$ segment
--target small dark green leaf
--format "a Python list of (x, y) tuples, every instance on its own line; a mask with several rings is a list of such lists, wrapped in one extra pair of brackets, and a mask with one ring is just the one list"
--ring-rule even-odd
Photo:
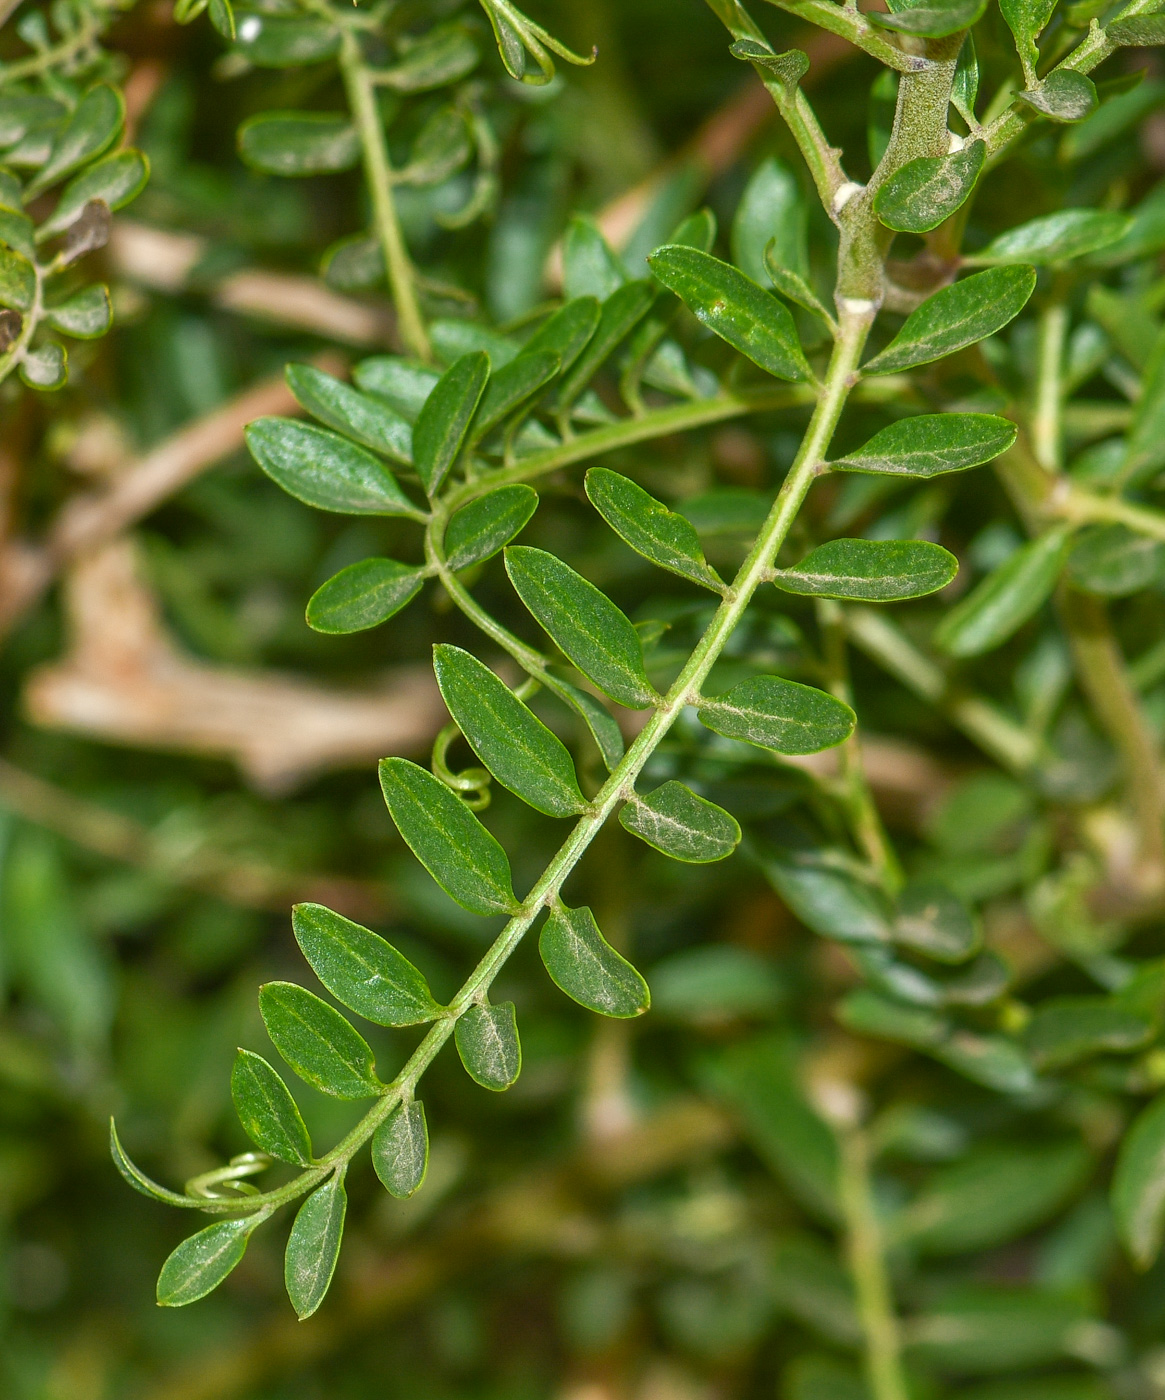
[(935, 641), (951, 655), (961, 657), (978, 655), (991, 650), (1007, 639), (1040, 608), (1049, 596), (1059, 576), (1067, 550), (1070, 532), (1064, 528), (1055, 528), (1018, 549), (1008, 559), (981, 582), (945, 616), (934, 634)]
[(1111, 1200), (1117, 1231), (1129, 1255), (1140, 1269), (1147, 1269), (1160, 1253), (1165, 1224), (1165, 1094), (1154, 1100), (1135, 1120), (1121, 1143), (1112, 1183)]
[(156, 1293), (158, 1305), (164, 1307), (179, 1307), (188, 1305), (206, 1296), (222, 1283), (243, 1258), (250, 1235), (260, 1222), (256, 1217), (216, 1222), (182, 1241), (165, 1261), (158, 1279)]
[(30, 310), (36, 298), (36, 272), (30, 260), (22, 255), (9, 249), (0, 249), (0, 305), (13, 308), (23, 313)]
[(1018, 430), (1013, 423), (996, 415), (972, 413), (923, 414), (901, 420), (880, 430), (866, 444), (831, 464), (832, 469), (926, 478), (983, 464), (992, 460), (1014, 443)]
[(525, 345), (525, 354), (550, 353), (559, 356), (561, 373), (565, 374), (573, 365), (594, 334), (599, 324), (601, 311), (599, 299), (590, 295), (574, 298), (549, 317)]
[(419, 413), (413, 433), (413, 456), (415, 465), (427, 494), (432, 497), (437, 493), (460, 451), (485, 389), (490, 372), (490, 359), (486, 353), (480, 351), (460, 357), (441, 377)]
[(924, 232), (935, 228), (960, 208), (970, 195), (982, 169), (986, 153), (986, 143), (976, 139), (962, 149), (940, 157), (922, 157), (907, 162), (892, 174), (878, 189), (874, 202), (875, 212), (886, 227), (899, 231)]
[(569, 909), (558, 905), (544, 925), (539, 938), (539, 951), (549, 976), (561, 990), (581, 1005), (606, 1016), (628, 1018), (642, 1014), (650, 1006), (650, 993), (646, 982), (634, 967), (605, 941), (589, 908)]
[(1075, 542), (1068, 560), (1068, 573), (1078, 587), (1103, 596), (1127, 596), (1148, 586), (1165, 573), (1165, 545), (1160, 541), (1135, 533), (1126, 526), (1115, 524), (1086, 529)]
[(295, 1101), (283, 1080), (267, 1061), (258, 1054), (239, 1048), (231, 1075), (231, 1093), (235, 1109), (244, 1130), (257, 1147), (279, 1160), (303, 1167), (309, 1166), (313, 1158), (310, 1136)]
[(353, 379), (361, 390), (382, 398), (410, 424), (415, 424), (417, 417), (440, 377), (436, 370), (395, 356), (373, 356), (356, 364), (353, 369)]
[(420, 1100), (411, 1100), (397, 1108), (377, 1129), (371, 1141), (372, 1161), (378, 1178), (391, 1195), (399, 1199), (406, 1199), (420, 1189), (426, 1176), (429, 1157), (429, 1143), (425, 1112)]
[(44, 95), (14, 92), (10, 89), (0, 101), (0, 147), (6, 148), (17, 144), (32, 131), (38, 128), (56, 128), (64, 118), (67, 110), (63, 103)]
[(561, 368), (557, 354), (549, 352), (531, 352), (527, 351), (496, 372), (490, 379), (473, 423), (474, 439), (482, 438), (556, 376)]
[(447, 708), (477, 756), (498, 781), (534, 808), (552, 816), (573, 816), (585, 810), (587, 805), (579, 789), (574, 764), (566, 747), (490, 669), (462, 649), (447, 644), (434, 647), (434, 669)]
[(570, 660), (601, 689), (617, 701), (632, 708), (646, 708), (658, 698), (646, 676), (640, 637), (627, 617), (593, 585), (547, 551), (515, 545), (506, 550), (506, 569), (521, 600)]
[(626, 271), (603, 237), (594, 221), (584, 216), (577, 215), (571, 219), (563, 243), (563, 283), (566, 296), (572, 299), (592, 297), (603, 303), (628, 280)]
[(449, 567), (456, 572), (492, 557), (514, 538), (530, 520), (538, 505), (538, 494), (526, 484), (515, 484), (498, 488), (459, 509), (451, 518), (445, 530), (444, 546)]
[(328, 427), (404, 464), (412, 464), (412, 433), (408, 422), (381, 398), (361, 391), (310, 365), (290, 364), (285, 369), (286, 381), (296, 399), (305, 410)]
[(1165, 15), (1143, 15), (1128, 19), (1118, 19), (1105, 26), (1104, 32), (1107, 40), (1120, 46), (1139, 47), (1159, 46), (1165, 43)]
[(907, 1045), (917, 1049), (931, 1049), (942, 1044), (951, 1030), (949, 1020), (937, 1012), (901, 1002), (864, 988), (846, 995), (836, 1010), (837, 1019), (847, 1029), (857, 1034)]
[(47, 342), (25, 351), (20, 362), (20, 377), (28, 386), (44, 391), (61, 389), (67, 381), (67, 355), (63, 347), (53, 342)]
[(238, 151), (245, 163), (261, 172), (283, 176), (308, 176), (351, 169), (359, 162), (361, 149), (359, 134), (347, 115), (339, 113), (266, 111), (244, 121), (238, 132)]
[(377, 626), (404, 608), (421, 589), (425, 576), (424, 571), (387, 558), (370, 558), (349, 566), (324, 583), (312, 596), (307, 605), (306, 619), (312, 630), (331, 635), (349, 634)]
[(1127, 233), (1132, 223), (1130, 216), (1116, 211), (1079, 208), (1070, 208), (1031, 220), (1007, 231), (965, 261), (973, 265), (1022, 263), (1042, 266), (1083, 256), (1115, 243)]
[(636, 796), (621, 809), (619, 819), (621, 824), (654, 848), (675, 859), (693, 863), (707, 863), (725, 858), (734, 851), (741, 838), (741, 830), (735, 819), (723, 809), (700, 797), (679, 781), (669, 781), (643, 797)]
[(38, 227), (37, 241), (41, 242), (66, 231), (83, 213), (86, 205), (93, 201), (100, 201), (111, 211), (116, 211), (132, 201), (143, 189), (148, 179), (150, 165), (142, 152), (132, 148), (126, 148), (103, 158), (80, 172), (66, 186), (52, 215)]
[(836, 539), (816, 547), (797, 566), (773, 571), (773, 581), (783, 592), (860, 601), (890, 601), (922, 597), (946, 587), (959, 571), (957, 558), (939, 545), (924, 541), (878, 541), (859, 539)]
[(933, 881), (920, 881), (907, 885), (899, 897), (893, 932), (894, 941), (915, 949), (938, 961), (946, 963), (962, 963), (976, 952), (980, 944), (979, 930), (970, 912), (958, 898), (941, 884)]
[(547, 675), (546, 679), (553, 692), (574, 709), (584, 721), (594, 740), (606, 767), (611, 771), (623, 757), (624, 749), (622, 734), (615, 719), (598, 699), (589, 693), (563, 680), (556, 675)]
[(830, 868), (790, 852), (762, 858), (762, 870), (784, 902), (799, 920), (821, 936), (853, 943), (889, 943), (893, 936), (891, 911), (880, 893), (842, 870)]
[(319, 509), (344, 514), (406, 515), (419, 519), (420, 513), (408, 499), (386, 466), (369, 452), (336, 433), (290, 419), (267, 416), (248, 425), (245, 434), (248, 447), (261, 469), (290, 495)]
[(842, 743), (852, 732), (857, 718), (848, 706), (822, 690), (773, 676), (759, 676), (743, 681), (721, 696), (701, 698), (698, 709), (699, 720), (713, 732), (788, 755), (815, 753)]
[(386, 758), (379, 765), (380, 782), (389, 811), (404, 840), (432, 876), (454, 900), (472, 912), (484, 915), (513, 912), (516, 907), (508, 859), (502, 847), (466, 806), (444, 783), (422, 768), (402, 758)]
[(49, 158), (28, 186), (24, 194), (25, 202), (30, 201), (79, 167), (102, 153), (113, 143), (122, 127), (125, 115), (124, 99), (117, 89), (107, 84), (99, 84), (88, 91), (81, 99), (56, 138)]
[(769, 157), (754, 172), (738, 204), (732, 227), (731, 240), (733, 262), (747, 276), (762, 286), (767, 279), (766, 249), (774, 264), (804, 280), (808, 277), (807, 209), (796, 177), (790, 168), (775, 157)]
[(1035, 90), (1018, 93), (1016, 98), (1056, 122), (1073, 122), (1082, 120), (1096, 110), (1099, 100), (1095, 85), (1087, 76), (1073, 70), (1061, 68), (1053, 71)]
[(1084, 1059), (1103, 1052), (1128, 1052), (1144, 1045), (1152, 1036), (1154, 1028), (1151, 1021), (1120, 1005), (1117, 1001), (1102, 996), (1074, 996), (1048, 999), (1038, 1006), (1024, 1032), (1025, 1046), (1037, 1068), (1053, 1070), (1063, 1069)]
[(322, 1303), (333, 1277), (341, 1246), (347, 1203), (342, 1172), (338, 1172), (307, 1197), (297, 1214), (289, 1236), (285, 1257), (285, 1284), (289, 1298), (300, 1320), (310, 1317)]
[(410, 93), (427, 91), (459, 81), (476, 67), (480, 57), (479, 50), (468, 30), (459, 23), (440, 25), (409, 44), (401, 61), (389, 68), (378, 70), (377, 81), (398, 92)]
[(602, 303), (598, 325), (580, 353), (569, 373), (565, 375), (557, 397), (558, 407), (563, 408), (573, 404), (606, 360), (647, 313), (656, 298), (655, 284), (645, 279), (625, 283)]
[(975, 24), (985, 11), (987, 0), (913, 0), (909, 3), (897, 0), (891, 13), (870, 12), (868, 18), (882, 28), (925, 38), (940, 38), (968, 29)]
[(338, 28), (318, 18), (304, 18), (283, 14), (272, 14), (240, 10), (236, 15), (236, 51), (257, 67), (283, 68), (317, 62), (333, 57), (339, 48), (340, 36)]
[(508, 1002), (497, 1005), (473, 1005), (456, 1022), (455, 1041), (462, 1063), (470, 1077), (481, 1086), (496, 1091), (505, 1091), (516, 1081), (520, 1072), (522, 1056), (513, 1003)]
[(685, 302), (698, 320), (767, 372), (786, 381), (803, 381), (812, 377), (799, 342), (791, 314), (782, 303), (735, 268), (697, 249), (668, 245), (656, 250), (648, 259), (654, 275)]
[(303, 903), (293, 906), (292, 925), (299, 947), (323, 985), (344, 1005), (378, 1025), (405, 1026), (426, 1023), (436, 1018), (442, 1010), (433, 998), (425, 978), (414, 965), (382, 937), (319, 904)]
[(589, 499), (610, 526), (631, 548), (658, 565), (715, 591), (723, 592), (723, 581), (706, 562), (696, 529), (684, 517), (674, 513), (627, 477), (603, 468), (595, 468), (586, 473), (585, 488)]
[(291, 1068), (306, 1082), (335, 1098), (360, 1099), (379, 1095), (383, 1087), (375, 1075), (373, 1053), (367, 1043), (340, 1013), (307, 990), (290, 983), (277, 981), (265, 984), (260, 991), (260, 1011), (270, 1038)]
[(902, 328), (886, 348), (863, 366), (863, 374), (883, 374), (933, 362), (973, 344), (998, 331), (1015, 317), (1028, 301), (1035, 286), (1036, 276), (1034, 268), (1023, 266), (1007, 266), (979, 273), (938, 291), (910, 314)]
[(108, 288), (102, 284), (94, 284), (76, 293), (64, 302), (46, 309), (45, 320), (58, 331), (78, 339), (94, 339), (106, 334), (112, 325), (112, 310)]

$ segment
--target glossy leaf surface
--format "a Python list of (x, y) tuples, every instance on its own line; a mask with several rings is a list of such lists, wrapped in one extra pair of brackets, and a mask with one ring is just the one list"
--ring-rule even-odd
[(245, 1049), (238, 1049), (231, 1076), (231, 1092), (234, 1106), (244, 1130), (257, 1147), (279, 1160), (303, 1167), (310, 1165), (312, 1158), (311, 1139), (297, 1105), (282, 1078), (264, 1058)]
[(385, 465), (370, 453), (336, 433), (289, 419), (270, 417), (256, 420), (247, 427), (245, 436), (250, 451), (264, 472), (288, 493), (319, 509), (344, 514), (418, 515), (416, 510)]
[(490, 359), (484, 352), (475, 352), (458, 359), (440, 379), (420, 411), (413, 432), (413, 460), (425, 490), (431, 497), (436, 494), (458, 456), (485, 390), (490, 371)]
[(631, 548), (658, 565), (704, 586), (720, 592), (724, 584), (707, 563), (696, 530), (684, 517), (673, 512), (628, 478), (605, 468), (593, 468), (587, 474), (585, 484), (588, 497), (607, 523)]
[(958, 560), (941, 546), (925, 541), (876, 541), (856, 539), (837, 539), (818, 546), (795, 566), (774, 571), (773, 583), (785, 592), (858, 601), (892, 601), (926, 596), (948, 585), (958, 572)]
[(633, 799), (620, 810), (619, 820), (624, 827), (658, 850), (674, 859), (692, 863), (706, 863), (720, 860), (731, 854), (741, 839), (741, 830), (735, 819), (722, 808), (700, 797), (680, 782), (669, 781), (645, 796)]
[(636, 1017), (646, 1011), (650, 1004), (650, 992), (643, 978), (633, 966), (605, 941), (590, 908), (568, 909), (561, 905), (552, 910), (539, 936), (539, 952), (548, 973), (558, 987), (578, 1003), (603, 1015), (620, 1018)]
[(420, 1100), (411, 1100), (397, 1108), (377, 1129), (371, 1141), (372, 1162), (378, 1178), (391, 1195), (399, 1199), (405, 1199), (413, 1195), (423, 1184), (427, 1171), (429, 1159), (429, 1140), (425, 1112)]
[(702, 698), (697, 712), (702, 723), (716, 733), (788, 755), (815, 753), (842, 743), (852, 732), (857, 719), (849, 707), (825, 691), (778, 677), (762, 676), (745, 680), (720, 696)]
[(986, 153), (986, 143), (977, 140), (946, 156), (918, 158), (907, 162), (892, 174), (879, 189), (874, 200), (875, 211), (883, 224), (892, 229), (916, 233), (932, 230), (957, 211), (970, 195), (982, 169)]
[(412, 432), (408, 422), (383, 399), (363, 392), (311, 365), (290, 364), (285, 372), (288, 387), (305, 410), (328, 427), (403, 464), (411, 464)]
[(379, 1095), (382, 1087), (375, 1074), (373, 1053), (363, 1038), (339, 1012), (307, 990), (291, 983), (278, 981), (265, 984), (259, 992), (260, 1011), (270, 1038), (286, 1062), (306, 1082), (335, 1098), (358, 1099)]
[(223, 1282), (243, 1258), (249, 1238), (256, 1224), (252, 1218), (215, 1222), (181, 1242), (165, 1261), (158, 1280), (156, 1293), (158, 1305), (164, 1307), (182, 1307), (205, 1297)]
[(482, 1087), (499, 1092), (508, 1089), (517, 1079), (520, 1073), (522, 1057), (514, 1004), (508, 1002), (497, 1005), (473, 1005), (457, 1020), (455, 1032), (456, 1046), (463, 1065), (470, 1077)]
[(515, 484), (498, 488), (464, 506), (451, 517), (445, 531), (444, 546), (449, 567), (456, 571), (484, 561), (497, 553), (517, 535), (531, 519), (538, 504), (538, 494), (526, 484)]
[(863, 446), (831, 463), (832, 470), (851, 471), (926, 478), (983, 464), (992, 460), (1014, 443), (1018, 429), (1008, 420), (992, 414), (953, 413), (921, 415), (903, 419), (880, 430)]
[(371, 558), (349, 566), (332, 577), (313, 594), (307, 605), (306, 620), (313, 630), (330, 635), (348, 634), (378, 626), (406, 606), (421, 589), (425, 576), (423, 571), (390, 559)]

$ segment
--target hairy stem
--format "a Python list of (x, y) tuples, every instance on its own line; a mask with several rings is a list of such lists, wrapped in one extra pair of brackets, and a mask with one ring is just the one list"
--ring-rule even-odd
[(383, 124), (377, 105), (375, 87), (361, 51), (359, 38), (350, 28), (344, 28), (339, 62), (351, 110), (360, 134), (363, 162), (378, 237), (383, 254), (402, 341), (409, 353), (426, 362), (432, 359), (431, 346), (418, 301), (415, 276), (398, 217), (392, 190), (392, 171)]

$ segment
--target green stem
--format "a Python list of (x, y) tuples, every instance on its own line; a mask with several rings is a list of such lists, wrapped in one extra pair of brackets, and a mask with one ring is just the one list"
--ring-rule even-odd
[(872, 1400), (908, 1400), (908, 1390), (901, 1360), (901, 1340), (870, 1181), (868, 1139), (857, 1127), (840, 1130), (839, 1195), (847, 1232), (848, 1255), (864, 1342), (864, 1363)]
[(398, 217), (392, 190), (392, 171), (383, 124), (377, 105), (375, 88), (370, 71), (364, 62), (359, 37), (349, 28), (342, 29), (342, 43), (339, 61), (351, 110), (360, 134), (364, 169), (372, 204), (374, 220), (383, 254), (402, 341), (410, 354), (426, 362), (432, 360), (432, 350), (418, 301), (415, 276)]
[(1062, 425), (1063, 375), (1064, 355), (1068, 326), (1068, 310), (1062, 303), (1053, 303), (1044, 308), (1040, 318), (1039, 331), (1038, 370), (1031, 426), (1032, 446), (1036, 461), (1049, 473), (1058, 473), (1062, 466)]

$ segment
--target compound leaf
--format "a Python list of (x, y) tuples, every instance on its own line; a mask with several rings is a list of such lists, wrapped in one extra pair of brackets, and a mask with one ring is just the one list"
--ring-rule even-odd
[(370, 558), (346, 567), (319, 587), (309, 600), (305, 618), (313, 630), (330, 635), (349, 634), (377, 626), (404, 608), (419, 592), (425, 579), (425, 571), (387, 558)]
[(431, 498), (436, 494), (457, 458), (486, 387), (490, 372), (490, 357), (485, 351), (478, 351), (459, 357), (440, 378), (420, 410), (413, 432), (413, 460), (426, 492)]
[(550, 816), (567, 817), (583, 812), (587, 805), (579, 789), (573, 761), (566, 747), (490, 669), (466, 651), (449, 644), (434, 647), (434, 668), (445, 705), (470, 745), (494, 778), (528, 804)]
[(392, 945), (372, 931), (318, 904), (301, 902), (292, 908), (292, 928), (300, 949), (323, 985), (343, 1004), (376, 1024), (395, 1026), (422, 1024), (435, 1019), (441, 1012), (422, 973)]
[(322, 1303), (333, 1277), (341, 1246), (347, 1201), (342, 1172), (338, 1172), (307, 1197), (297, 1214), (289, 1236), (285, 1257), (285, 1284), (289, 1298), (300, 1320), (310, 1317)]
[(982, 654), (1001, 644), (1038, 610), (1051, 593), (1064, 563), (1070, 531), (1056, 527), (1018, 549), (1002, 564), (984, 579), (944, 617), (934, 635), (936, 643), (953, 656), (964, 657)]
[(508, 575), (523, 603), (572, 662), (600, 688), (618, 702), (633, 708), (645, 708), (658, 698), (646, 675), (640, 638), (631, 622), (600, 590), (553, 555), (538, 549), (516, 545), (506, 550), (505, 558)]
[(508, 1089), (519, 1076), (522, 1057), (514, 1004), (508, 1002), (497, 1005), (473, 1005), (456, 1022), (455, 1043), (463, 1065), (470, 1077), (482, 1087), (499, 1092)]
[(165, 1261), (158, 1279), (156, 1293), (158, 1306), (179, 1307), (188, 1305), (206, 1296), (222, 1283), (243, 1258), (250, 1235), (260, 1221), (252, 1216), (239, 1219), (216, 1222), (182, 1241)]
[(420, 1100), (411, 1100), (399, 1107), (378, 1127), (372, 1138), (371, 1152), (374, 1168), (379, 1179), (389, 1193), (400, 1200), (413, 1195), (422, 1185), (427, 1171), (429, 1156), (429, 1141), (425, 1112)]
[(377, 457), (337, 433), (287, 418), (263, 417), (248, 425), (244, 434), (249, 449), (262, 470), (288, 493), (304, 503), (326, 511), (343, 514), (401, 515), (420, 518), (420, 511), (408, 500), (389, 470)]
[(722, 593), (724, 586), (718, 574), (707, 564), (696, 530), (684, 517), (673, 512), (627, 477), (604, 468), (593, 468), (586, 474), (585, 487), (588, 497), (607, 523), (631, 548), (658, 565), (715, 591)]
[(842, 743), (852, 732), (857, 719), (850, 707), (820, 689), (772, 676), (749, 678), (718, 697), (702, 698), (697, 711), (700, 721), (713, 732), (788, 755), (815, 753)]
[(1014, 443), (1018, 430), (1015, 424), (997, 415), (973, 413), (923, 414), (901, 420), (882, 429), (861, 447), (832, 463), (830, 468), (837, 470), (926, 478), (983, 464), (992, 460)]
[(569, 909), (561, 905), (552, 910), (539, 936), (539, 953), (550, 977), (563, 992), (581, 1005), (606, 1016), (627, 1019), (642, 1014), (650, 1006), (650, 992), (644, 979), (633, 966), (605, 941), (590, 908)]
[(1034, 268), (1020, 265), (996, 268), (973, 275), (935, 293), (910, 314), (901, 329), (887, 347), (863, 366), (863, 374), (883, 374), (933, 362), (975, 343), (996, 332), (1009, 323), (1027, 303), (1035, 286), (1036, 276)]
[(458, 903), (475, 914), (488, 915), (512, 912), (516, 907), (508, 859), (502, 847), (454, 792), (429, 772), (402, 758), (386, 758), (378, 765), (381, 785), (388, 809), (405, 842), (437, 882)]
[(264, 1058), (250, 1051), (239, 1048), (230, 1076), (232, 1100), (241, 1124), (248, 1137), (263, 1151), (279, 1160), (303, 1167), (310, 1166), (312, 1159), (312, 1147), (309, 1133), (294, 1099), (280, 1075)]
[(692, 863), (707, 863), (725, 858), (734, 851), (741, 838), (741, 829), (730, 813), (694, 793), (685, 784), (670, 780), (644, 797), (636, 796), (621, 809), (619, 818), (622, 825), (654, 848), (675, 859)]
[(375, 1076), (373, 1051), (351, 1024), (337, 1011), (312, 993), (294, 984), (277, 981), (263, 985), (259, 997), (260, 1011), (270, 1038), (285, 1060), (297, 1075), (323, 1092), (338, 1098), (356, 1099), (378, 1096), (383, 1087)]
[(523, 483), (498, 488), (464, 506), (451, 517), (445, 531), (444, 544), (448, 566), (456, 572), (488, 559), (501, 550), (523, 529), (535, 512), (539, 498), (534, 489)]
[(802, 381), (812, 379), (790, 312), (777, 298), (735, 268), (696, 248), (667, 244), (651, 254), (648, 260), (655, 277), (682, 299), (699, 321), (760, 367), (783, 381)]
[(877, 541), (861, 539), (835, 539), (815, 548), (793, 568), (773, 570), (773, 581), (783, 592), (860, 601), (891, 601), (923, 597), (946, 586), (958, 572), (958, 559), (939, 545), (925, 541)]

